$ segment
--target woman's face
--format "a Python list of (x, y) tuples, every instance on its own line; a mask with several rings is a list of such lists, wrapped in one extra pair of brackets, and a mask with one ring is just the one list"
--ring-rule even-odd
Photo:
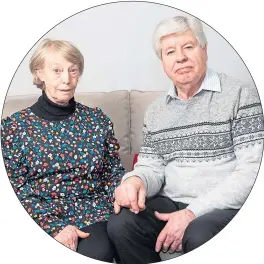
[(66, 60), (63, 56), (60, 51), (52, 51), (47, 55), (45, 59), (43, 69), (37, 70), (37, 74), (39, 79), (44, 82), (45, 92), (49, 99), (54, 102), (58, 104), (67, 104), (74, 95), (75, 91), (80, 75), (80, 71), (78, 66)]

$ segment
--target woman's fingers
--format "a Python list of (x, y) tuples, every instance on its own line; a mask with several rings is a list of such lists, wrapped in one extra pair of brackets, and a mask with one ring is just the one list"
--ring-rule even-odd
[(83, 238), (87, 238), (90, 234), (91, 233), (87, 233), (80, 230), (76, 228), (76, 230), (78, 237)]

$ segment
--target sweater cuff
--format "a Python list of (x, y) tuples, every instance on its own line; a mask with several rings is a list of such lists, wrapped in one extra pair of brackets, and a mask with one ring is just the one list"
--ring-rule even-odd
[(203, 205), (199, 203), (193, 204), (195, 203), (192, 203), (190, 204), (185, 208), (188, 209), (193, 212), (196, 218), (212, 211), (214, 209), (212, 208), (206, 208), (202, 206)]

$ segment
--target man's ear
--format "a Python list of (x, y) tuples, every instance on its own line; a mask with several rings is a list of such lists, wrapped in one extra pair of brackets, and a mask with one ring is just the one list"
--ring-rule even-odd
[(35, 75), (43, 82), (44, 82), (44, 78), (43, 73), (41, 69), (36, 69), (35, 71)]
[(208, 60), (207, 47), (207, 45), (205, 45), (203, 49), (204, 49), (206, 57), (206, 62)]

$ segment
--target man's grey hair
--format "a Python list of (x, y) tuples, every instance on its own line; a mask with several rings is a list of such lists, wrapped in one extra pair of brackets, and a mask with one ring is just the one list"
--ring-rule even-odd
[(159, 23), (156, 28), (153, 35), (153, 46), (156, 53), (159, 58), (161, 59), (161, 45), (160, 47), (161, 38), (167, 36), (167, 35), (183, 33), (188, 30), (192, 31), (201, 47), (205, 47), (207, 44), (207, 40), (205, 34), (203, 30), (203, 26), (200, 20), (194, 17), (190, 16), (177, 16), (170, 19), (164, 20)]

